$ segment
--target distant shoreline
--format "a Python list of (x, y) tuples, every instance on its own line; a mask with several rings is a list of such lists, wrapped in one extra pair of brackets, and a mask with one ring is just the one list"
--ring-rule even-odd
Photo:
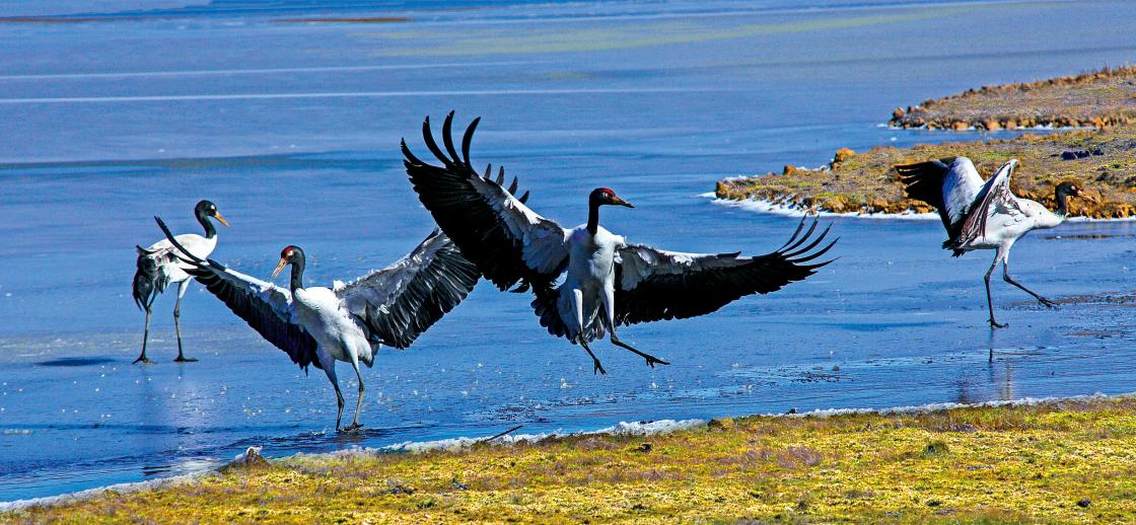
[(892, 127), (955, 130), (976, 129), (990, 131), (1005, 129), (1028, 129), (1038, 127), (1067, 128), (1085, 127), (1104, 128), (1136, 124), (1136, 105), (1132, 102), (1136, 94), (1136, 65), (1116, 68), (1108, 67), (1082, 74), (1058, 77), (1043, 80), (981, 87), (950, 96), (927, 100), (917, 105), (895, 109), (889, 122)]

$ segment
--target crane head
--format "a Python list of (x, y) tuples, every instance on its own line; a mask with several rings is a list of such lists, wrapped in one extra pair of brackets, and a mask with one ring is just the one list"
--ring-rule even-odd
[(227, 219), (220, 214), (215, 204), (208, 200), (200, 200), (195, 207), (196, 214), (200, 217), (212, 217), (225, 226), (229, 228), (230, 224)]
[(287, 245), (281, 252), (279, 261), (272, 274), (273, 278), (277, 277), (287, 265), (294, 262), (298, 259), (303, 258), (303, 251), (299, 247), (292, 245)]
[(596, 205), (616, 205), (631, 208), (635, 207), (629, 202), (619, 197), (612, 189), (604, 187), (594, 189), (590, 196), (590, 201)]

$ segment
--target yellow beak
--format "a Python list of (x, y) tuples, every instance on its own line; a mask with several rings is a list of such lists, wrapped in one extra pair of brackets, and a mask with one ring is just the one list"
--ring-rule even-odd
[(228, 222), (226, 218), (221, 215), (219, 211), (214, 213), (214, 218), (215, 218), (222, 224), (227, 227), (230, 227), (230, 223)]
[(276, 278), (286, 266), (288, 263), (287, 259), (281, 258), (278, 264), (275, 268), (272, 274), (272, 278)]

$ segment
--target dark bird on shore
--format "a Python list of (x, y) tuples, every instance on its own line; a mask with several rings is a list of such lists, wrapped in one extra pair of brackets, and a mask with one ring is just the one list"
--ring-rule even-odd
[(644, 358), (649, 366), (668, 362), (633, 348), (617, 335), (616, 326), (652, 321), (687, 318), (710, 313), (743, 296), (774, 292), (789, 283), (805, 279), (828, 262), (810, 263), (828, 251), (835, 241), (822, 245), (828, 229), (815, 236), (816, 220), (805, 232), (803, 220), (787, 243), (774, 252), (758, 256), (741, 256), (739, 252), (715, 254), (679, 253), (631, 243), (599, 226), (600, 207), (609, 206), (634, 207), (609, 188), (597, 188), (588, 195), (588, 223), (569, 230), (538, 214), (512, 195), (517, 180), (506, 190), (502, 169), (495, 180), (490, 178), (491, 166), (480, 176), (468, 160), (471, 141), (479, 119), (472, 120), (463, 137), (460, 157), (452, 141), (452, 112), (446, 117), (441, 131), (445, 153), (434, 140), (427, 117), (422, 128), (424, 142), (440, 165), (431, 165), (417, 158), (403, 141), (404, 165), (421, 202), (469, 260), (474, 261), (481, 274), (503, 290), (534, 291), (533, 307), (547, 331), (581, 346), (592, 359), (595, 373), (606, 373), (588, 343), (609, 333), (611, 342)]
[[(177, 362), (191, 362), (197, 359), (184, 357), (180, 328), (180, 305), (190, 282), (189, 276), (184, 270), (186, 265), (175, 256), (173, 247), (169, 240), (163, 239), (145, 248), (137, 246), (136, 272), (133, 279), (132, 296), (137, 306), (145, 312), (144, 332), (141, 353), (134, 363), (152, 363), (146, 353), (153, 301), (171, 284), (178, 284), (177, 298), (173, 313), (178, 350)], [(207, 200), (197, 202), (194, 211), (195, 217), (204, 229), (204, 236), (193, 234), (183, 234), (176, 237), (179, 243), (194, 256), (201, 258), (208, 257), (215, 249), (217, 242), (217, 231), (209, 219), (214, 219), (228, 227), (228, 221), (219, 213), (215, 204)]]
[(1056, 213), (1050, 211), (1037, 201), (1016, 197), (1010, 190), (1010, 178), (1018, 163), (1016, 159), (1008, 160), (984, 183), (970, 158), (954, 157), (896, 166), (909, 198), (923, 201), (936, 208), (947, 231), (948, 239), (941, 245), (956, 257), (973, 250), (996, 250), (994, 258), (984, 277), (989, 316), (989, 324), (993, 329), (1009, 326), (995, 321), (990, 290), (990, 276), (999, 262), (1003, 263), (1003, 279), (1008, 283), (1028, 293), (1044, 306), (1054, 307), (1055, 303), (1020, 284), (1009, 274), (1009, 252), (1015, 242), (1032, 230), (1053, 228), (1065, 221), (1068, 211), (1066, 199), (1080, 195), (1081, 191), (1075, 183), (1066, 182), (1055, 187)]
[[(272, 274), (273, 279), (290, 264), (291, 274), (289, 288), (282, 288), (235, 271), (213, 260), (205, 260), (183, 249), (179, 254), (187, 265), (186, 271), (268, 341), (288, 354), (291, 360), (306, 371), (310, 365), (323, 370), (334, 387), (337, 401), (336, 431), (351, 431), (361, 427), (358, 420), (365, 389), (359, 366), (360, 362), (371, 368), (376, 353), (382, 345), (403, 349), (460, 303), (475, 286), (480, 274), (446, 236), (435, 230), (410, 253), (387, 268), (373, 271), (355, 281), (330, 288), (304, 285), (303, 279), (306, 263), (305, 251), (295, 245), (285, 247)], [(335, 361), (349, 362), (358, 378), (358, 397), (352, 424), (341, 428), (344, 400), (335, 371)], [(174, 239), (161, 219), (155, 217), (167, 238)]]

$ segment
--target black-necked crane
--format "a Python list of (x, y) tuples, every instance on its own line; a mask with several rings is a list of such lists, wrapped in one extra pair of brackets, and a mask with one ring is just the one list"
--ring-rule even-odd
[(984, 182), (971, 160), (965, 157), (953, 157), (895, 166), (906, 188), (907, 196), (927, 203), (936, 208), (947, 231), (948, 239), (941, 245), (956, 257), (973, 250), (989, 249), (996, 251), (994, 258), (984, 277), (989, 316), (988, 322), (993, 329), (1009, 326), (996, 321), (993, 310), (990, 288), (990, 276), (1000, 261), (1003, 265), (1003, 280), (1028, 293), (1044, 306), (1053, 307), (1055, 303), (1031, 290), (1012, 278), (1009, 272), (1009, 252), (1015, 242), (1032, 230), (1053, 228), (1065, 221), (1068, 212), (1067, 198), (1081, 195), (1076, 183), (1064, 182), (1055, 187), (1056, 213), (1050, 211), (1043, 205), (1033, 200), (1015, 197), (1010, 188), (1010, 178), (1018, 163), (1015, 158), (1001, 165), (989, 179)]
[[(359, 366), (360, 361), (370, 368), (380, 347), (407, 348), (421, 334), (461, 302), (475, 286), (480, 274), (446, 236), (435, 230), (410, 253), (387, 268), (376, 270), (348, 284), (337, 283), (334, 288), (303, 285), (306, 262), (305, 252), (295, 245), (285, 247), (272, 274), (273, 279), (287, 266), (291, 266), (290, 285), (283, 288), (238, 272), (212, 260), (205, 260), (186, 250), (181, 251), (189, 273), (265, 339), (288, 354), (292, 361), (305, 370), (311, 365), (323, 370), (334, 387), (337, 400), (336, 431), (350, 431), (361, 428), (358, 419), (365, 389)], [(344, 400), (335, 371), (335, 361), (349, 362), (358, 378), (358, 397), (352, 424), (341, 429)], [(161, 219), (155, 218), (168, 238), (174, 239)]]
[(476, 264), (482, 275), (504, 291), (518, 285), (516, 292), (531, 288), (536, 296), (531, 305), (548, 331), (583, 347), (593, 361), (594, 373), (606, 373), (588, 343), (609, 333), (611, 342), (644, 358), (649, 366), (668, 362), (638, 350), (620, 339), (615, 327), (643, 322), (691, 317), (710, 313), (743, 296), (773, 292), (792, 282), (805, 279), (828, 262), (810, 263), (828, 251), (833, 243), (821, 245), (828, 230), (815, 237), (816, 221), (802, 235), (803, 220), (787, 243), (774, 252), (758, 256), (740, 256), (740, 252), (716, 254), (679, 253), (631, 243), (599, 226), (599, 215), (601, 206), (632, 206), (608, 188), (597, 188), (588, 195), (588, 223), (569, 230), (539, 215), (511, 194), (516, 184), (505, 190), (503, 169), (493, 181), (490, 165), (482, 176), (473, 169), (469, 159), (471, 140), (479, 119), (472, 120), (463, 137), (461, 156), (456, 152), (451, 132), (453, 113), (449, 113), (441, 129), (445, 153), (434, 140), (428, 117), (421, 128), (425, 144), (442, 165), (431, 165), (414, 156), (403, 140), (404, 165), (421, 202), (469, 260)]
[[(144, 332), (141, 353), (134, 363), (152, 363), (146, 353), (153, 301), (171, 284), (178, 284), (178, 292), (173, 314), (178, 350), (177, 362), (193, 362), (197, 359), (184, 357), (180, 328), (180, 305), (190, 282), (190, 277), (184, 270), (185, 264), (176, 257), (169, 239), (162, 239), (146, 248), (137, 245), (136, 272), (134, 276), (132, 294), (137, 306), (145, 312)], [(196, 257), (207, 258), (214, 250), (218, 241), (216, 229), (210, 220), (212, 218), (225, 225), (229, 225), (228, 221), (219, 213), (215, 204), (207, 200), (201, 200), (195, 206), (194, 215), (204, 230), (204, 236), (195, 234), (184, 234), (176, 236), (177, 241)]]

